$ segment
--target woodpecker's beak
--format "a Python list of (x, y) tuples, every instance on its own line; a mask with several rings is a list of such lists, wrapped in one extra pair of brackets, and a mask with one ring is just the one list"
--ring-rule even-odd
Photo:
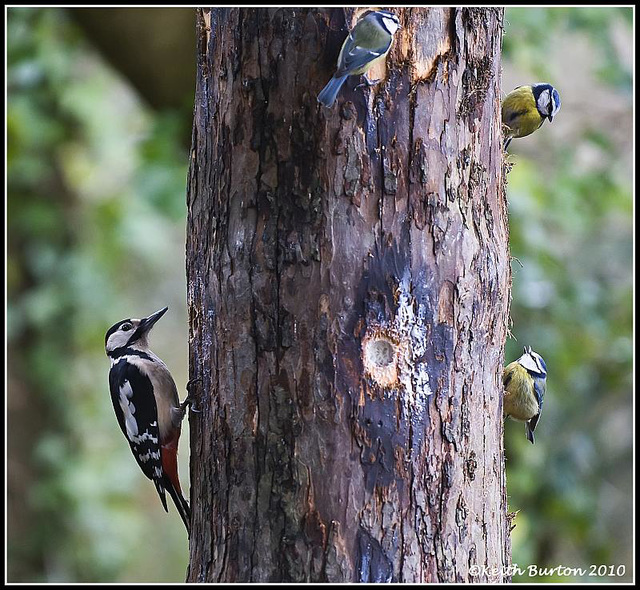
[(141, 334), (149, 332), (153, 326), (167, 311), (169, 307), (165, 307), (147, 317), (142, 319), (139, 326), (138, 325), (138, 330)]

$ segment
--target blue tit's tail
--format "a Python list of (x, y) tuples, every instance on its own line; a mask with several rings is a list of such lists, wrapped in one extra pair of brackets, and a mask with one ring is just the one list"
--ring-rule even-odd
[(535, 439), (534, 435), (535, 423), (533, 426), (529, 423), (531, 422), (526, 422), (525, 427), (525, 431), (527, 439), (533, 444), (535, 444)]
[(339, 77), (332, 77), (330, 81), (326, 85), (318, 95), (317, 100), (326, 107), (332, 107), (336, 99), (338, 92), (345, 81), (348, 75), (346, 75)]
[(526, 422), (525, 427), (526, 435), (528, 440), (533, 444), (535, 444), (534, 430), (535, 430), (538, 421), (540, 417), (540, 412), (534, 416), (528, 421)]

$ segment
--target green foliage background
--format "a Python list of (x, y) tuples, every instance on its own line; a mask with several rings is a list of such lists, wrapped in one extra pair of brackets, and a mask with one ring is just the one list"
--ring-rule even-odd
[(526, 441), (521, 423), (506, 422), (507, 477), (511, 511), (519, 510), (512, 535), (514, 564), (587, 569), (591, 564), (625, 566), (623, 578), (552, 574), (532, 579), (526, 571), (515, 579), (525, 581), (630, 581), (632, 573), (632, 450), (633, 432), (632, 371), (633, 354), (632, 309), (633, 266), (632, 139), (632, 9), (629, 8), (508, 8), (505, 17), (503, 92), (534, 81), (550, 81), (561, 94), (562, 108), (557, 117), (530, 137), (512, 141), (510, 149), (513, 167), (508, 177), (511, 252), (513, 256), (512, 337), (507, 343), (505, 361), (519, 357), (523, 345), (530, 345), (546, 359), (549, 373), (547, 394), (534, 448)]
[[(8, 581), (183, 581), (188, 557), (186, 537), (177, 513), (163, 514), (152, 485), (141, 477), (114, 419), (106, 387), (108, 363), (103, 351), (104, 331), (115, 321), (170, 305), (170, 312), (154, 330), (153, 347), (170, 366), (179, 385), (187, 381), (187, 328), (184, 269), (185, 193), (188, 153), (182, 144), (182, 113), (150, 110), (123, 79), (108, 66), (63, 9), (8, 8), (7, 220), (7, 385)], [(626, 574), (618, 579), (552, 574), (532, 579), (525, 570), (514, 579), (524, 581), (630, 581), (632, 573), (632, 246), (632, 12), (631, 8), (508, 8), (505, 19), (503, 91), (531, 81), (549, 81), (557, 87), (564, 102), (559, 116), (532, 136), (511, 143), (508, 194), (513, 262), (512, 338), (507, 342), (505, 362), (517, 357), (526, 343), (543, 355), (549, 368), (548, 394), (534, 447), (526, 441), (521, 423), (505, 423), (510, 509), (516, 511), (512, 560), (520, 566), (588, 568), (590, 564), (624, 565)], [(188, 478), (187, 452), (183, 452), (182, 481)]]
[[(170, 310), (151, 335), (155, 351), (169, 364), (179, 386), (187, 381), (187, 329), (184, 254), (188, 151), (180, 143), (177, 112), (153, 113), (119, 75), (110, 68), (86, 40), (64, 9), (8, 9), (8, 249), (7, 272), (8, 308), (8, 580), (19, 581), (184, 581), (188, 554), (187, 536), (175, 510), (165, 517), (152, 484), (142, 476), (115, 421), (107, 388), (108, 361), (104, 353), (104, 332), (114, 322), (127, 317), (141, 317), (169, 304)], [(182, 452), (181, 481), (188, 483), (188, 453)], [(188, 444), (188, 427), (183, 430), (183, 444)]]

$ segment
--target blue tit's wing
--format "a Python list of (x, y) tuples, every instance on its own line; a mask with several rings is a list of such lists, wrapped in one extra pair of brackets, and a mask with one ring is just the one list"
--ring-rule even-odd
[(374, 50), (368, 49), (354, 44), (353, 39), (350, 34), (346, 41), (340, 56), (340, 62), (337, 69), (336, 78), (358, 70), (362, 68), (367, 64), (385, 54), (391, 46), (392, 36), (385, 46)]
[(509, 107), (506, 107), (503, 111), (503, 123), (510, 127), (515, 121), (527, 114), (528, 110), (525, 108), (518, 110), (513, 110)]
[(539, 408), (538, 415), (541, 413), (543, 405), (544, 397), (546, 389), (546, 385), (545, 380), (541, 379), (534, 379), (534, 390), (538, 404)]
[(542, 379), (534, 379), (534, 390), (538, 404), (538, 413), (529, 420), (526, 425), (527, 438), (534, 444), (534, 438), (533, 433), (536, 427), (540, 417), (543, 405), (544, 396), (546, 388), (546, 382)]

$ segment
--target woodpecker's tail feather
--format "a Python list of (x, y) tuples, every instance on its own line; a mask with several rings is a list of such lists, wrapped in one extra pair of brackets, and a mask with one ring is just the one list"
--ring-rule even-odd
[(187, 534), (190, 535), (191, 510), (187, 502), (182, 495), (181, 491), (176, 489), (169, 477), (165, 474), (163, 474), (162, 478), (154, 481), (155, 486), (165, 511), (169, 513), (166, 498), (166, 492), (168, 492), (172, 499), (180, 516), (182, 519), (187, 531)]
[(177, 510), (181, 517), (185, 526), (188, 535), (190, 535), (191, 509), (180, 491), (176, 490), (170, 480), (166, 476), (164, 477), (166, 489), (173, 500)]
[(163, 489), (160, 495), (166, 510), (166, 500), (164, 500), (164, 490), (168, 491), (173, 500), (189, 534), (190, 532), (190, 523), (191, 515), (189, 506), (185, 499), (183, 498), (178, 474), (177, 453), (178, 440), (180, 432), (178, 429), (173, 439), (161, 445), (161, 455), (163, 474), (162, 478), (160, 482), (156, 482), (156, 486), (160, 485)]
[(154, 479), (153, 482), (156, 488), (157, 492), (159, 496), (165, 512), (168, 512), (168, 509), (166, 499), (165, 490), (166, 486), (163, 481), (163, 479)]
[(332, 77), (325, 87), (321, 91), (318, 95), (317, 100), (326, 107), (332, 107), (336, 99), (338, 92), (345, 81), (347, 77), (347, 75), (339, 77)]

